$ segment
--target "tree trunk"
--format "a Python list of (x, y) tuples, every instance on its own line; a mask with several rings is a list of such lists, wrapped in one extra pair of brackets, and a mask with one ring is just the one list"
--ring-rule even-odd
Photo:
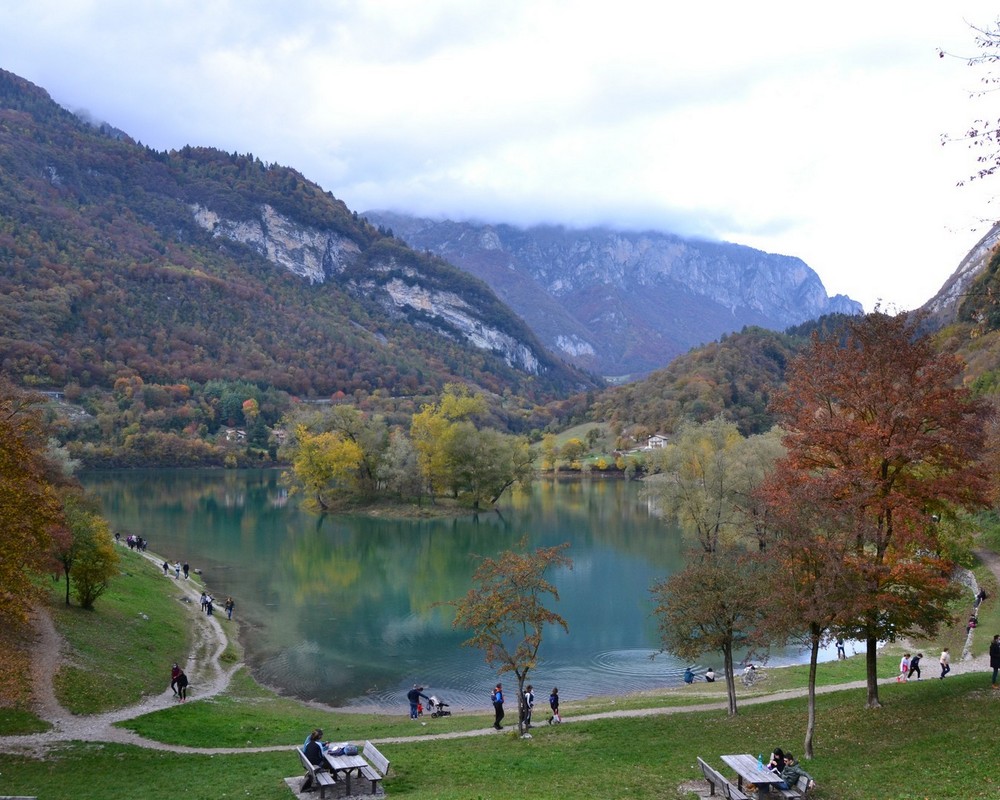
[(867, 698), (865, 707), (870, 709), (881, 708), (881, 704), (879, 700), (878, 691), (877, 658), (877, 641), (874, 637), (870, 636), (866, 640), (866, 666), (867, 688)]
[(811, 639), (810, 664), (808, 682), (808, 703), (807, 724), (804, 743), (804, 757), (808, 759), (813, 758), (813, 739), (815, 728), (815, 718), (816, 714), (815, 695), (819, 642), (819, 634), (814, 624)]
[(737, 715), (735, 679), (733, 669), (733, 660), (731, 648), (724, 648), (724, 670), (727, 684), (728, 706), (728, 715), (733, 716)]
[(518, 720), (518, 730), (519, 736), (523, 736), (525, 732), (524, 726), (524, 722), (526, 711), (526, 706), (524, 694), (524, 687), (527, 671), (523, 674), (515, 672), (517, 679)]
[(64, 567), (65, 583), (65, 605), (68, 606), (70, 605), (70, 573), (69, 569)]

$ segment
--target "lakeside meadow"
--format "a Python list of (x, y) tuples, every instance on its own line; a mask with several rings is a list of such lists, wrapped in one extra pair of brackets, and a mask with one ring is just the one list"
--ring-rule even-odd
[[(401, 707), (399, 714), (358, 714), (325, 709), (280, 696), (256, 683), (241, 668), (223, 693), (200, 699), (195, 685), (190, 702), (118, 723), (163, 746), (191, 748), (186, 753), (98, 741), (58, 743), (37, 754), (5, 752), (0, 769), (0, 792), (49, 798), (192, 798), (249, 797), (279, 800), (290, 796), (283, 779), (300, 772), (292, 749), (314, 725), (323, 727), (329, 739), (376, 740), (393, 765), (385, 787), (388, 796), (453, 800), (524, 797), (558, 800), (588, 796), (615, 798), (691, 797), (687, 790), (701, 779), (695, 760), (698, 755), (721, 768), (720, 753), (765, 751), (776, 746), (799, 750), (806, 722), (805, 696), (750, 703), (805, 688), (807, 667), (771, 668), (760, 690), (740, 690), (739, 715), (727, 718), (722, 683), (616, 697), (595, 697), (563, 705), (566, 725), (534, 727), (530, 740), (489, 730), (489, 713), (465, 713), (415, 726)], [(985, 798), (1000, 795), (1000, 781), (991, 758), (1000, 699), (983, 669), (936, 680), (936, 655), (944, 645), (961, 654), (965, 626), (957, 625), (934, 642), (914, 643), (925, 651), (924, 681), (881, 686), (882, 709), (864, 710), (863, 657), (820, 665), (819, 687), (849, 686), (817, 697), (816, 757), (804, 765), (820, 784), (816, 798)], [(126, 706), (163, 691), (175, 652), (191, 645), (187, 611), (154, 565), (131, 552), (124, 552), (121, 576), (94, 612), (60, 606), (58, 585), (52, 589), (52, 615), (69, 646), (56, 681), (58, 698), (77, 715)], [(982, 566), (975, 573), (991, 596), (982, 607), (973, 653), (981, 656), (994, 629), (1000, 630), (996, 578)], [(0, 712), (0, 733), (11, 735), (45, 730), (49, 724), (22, 709)], [(879, 675), (893, 677), (902, 647), (892, 644), (879, 654)], [(223, 658), (235, 665), (240, 653), (232, 641)], [(432, 738), (428, 735), (464, 731), (466, 738)], [(219, 748), (246, 749), (236, 753), (200, 752)], [(140, 607), (149, 619), (138, 625)], [(718, 702), (711, 710), (688, 710)]]

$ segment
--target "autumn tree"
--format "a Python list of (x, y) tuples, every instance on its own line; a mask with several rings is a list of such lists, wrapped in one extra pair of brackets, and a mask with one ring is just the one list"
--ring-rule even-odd
[(297, 486), (306, 493), (306, 504), (323, 512), (330, 509), (338, 492), (343, 493), (353, 488), (352, 483), (357, 474), (362, 458), (361, 448), (354, 442), (337, 432), (311, 433), (303, 425), (296, 430), (296, 444), (292, 461), (292, 470)]
[(554, 434), (549, 433), (544, 435), (541, 444), (540, 449), (542, 456), (542, 463), (541, 465), (543, 470), (555, 470), (557, 465), (559, 448)]
[(558, 602), (559, 592), (546, 576), (549, 571), (562, 567), (572, 568), (572, 561), (564, 554), (569, 545), (565, 543), (559, 546), (538, 548), (532, 553), (502, 552), (495, 558), (483, 558), (472, 578), (476, 585), (463, 598), (448, 603), (456, 609), (454, 627), (472, 630), (472, 636), (462, 644), (482, 650), (487, 664), (499, 668), (499, 674), (514, 672), (518, 686), (519, 730), (523, 734), (524, 688), (528, 672), (536, 666), (545, 626), (556, 625), (568, 632), (568, 625), (560, 615), (545, 606), (547, 597)]
[(379, 466), (377, 476), (380, 482), (387, 491), (396, 493), (400, 498), (421, 498), (423, 485), (417, 460), (417, 455), (411, 441), (404, 431), (397, 429), (390, 432), (388, 445)]
[(533, 477), (533, 455), (525, 439), (475, 425), (475, 418), (486, 411), (485, 399), (480, 395), (471, 393), (466, 386), (448, 385), (438, 403), (424, 405), (419, 413), (412, 416), (411, 437), (421, 471), (431, 495), (445, 492), (475, 508), (495, 504), (506, 489), (515, 483), (526, 485)]
[(692, 545), (686, 568), (653, 586), (664, 649), (689, 660), (708, 651), (721, 654), (729, 698), (729, 714), (736, 714), (734, 651), (765, 644), (762, 622), (765, 596), (761, 589), (766, 583), (754, 554), (765, 550), (768, 516), (755, 491), (781, 450), (773, 434), (743, 438), (735, 424), (718, 417), (705, 423), (683, 425), (667, 446), (652, 459), (660, 473), (647, 480), (646, 494), (681, 528), (682, 534)]
[[(807, 721), (802, 753), (807, 758), (813, 758), (816, 715), (816, 680), (820, 647), (851, 624), (859, 612), (857, 599), (863, 595), (863, 586), (858, 571), (845, 568), (854, 560), (851, 539), (843, 536), (836, 525), (830, 526), (822, 504), (814, 504), (809, 496), (810, 486), (807, 473), (777, 474), (773, 471), (757, 493), (762, 503), (768, 507), (768, 532), (774, 543), (767, 555), (774, 576), (769, 583), (768, 599), (769, 611), (762, 623), (768, 637), (777, 642), (795, 642), (806, 647), (809, 653), (807, 697)], [(800, 477), (799, 483), (790, 483), (789, 478)]]
[(937, 519), (983, 505), (986, 494), (985, 472), (977, 460), (983, 445), (986, 406), (959, 385), (962, 366), (957, 356), (936, 353), (929, 338), (918, 333), (919, 318), (904, 314), (892, 317), (879, 311), (847, 321), (843, 335), (824, 339), (814, 335), (810, 348), (790, 364), (787, 386), (772, 403), (786, 432), (787, 457), (778, 462), (773, 480), (786, 486), (795, 503), (807, 503), (823, 520), (824, 532), (844, 538), (850, 546), (840, 574), (861, 587), (841, 623), (841, 632), (866, 641), (867, 707), (879, 707), (876, 661), (878, 642), (915, 632), (930, 636), (949, 616), (947, 602), (953, 595), (946, 578), (949, 565), (943, 557)]
[(46, 437), (34, 398), (18, 390), (4, 380), (0, 380), (0, 623), (24, 622), (35, 595), (33, 577), (46, 566), (50, 557), (51, 533), (61, 522), (62, 516), (57, 494), (53, 484), (59, 478), (58, 470), (45, 459)]
[(93, 608), (94, 604), (108, 589), (111, 581), (118, 573), (119, 559), (109, 525), (93, 506), (82, 497), (72, 496), (65, 502), (67, 528), (71, 534), (72, 576), (67, 569), (66, 575), (67, 585), (72, 578), (73, 591), (81, 607), (85, 609)]
[(586, 452), (586, 446), (581, 439), (574, 437), (566, 441), (560, 450), (559, 455), (561, 459), (571, 464), (578, 461)]
[(752, 651), (757, 642), (768, 591), (769, 572), (761, 563), (759, 554), (752, 552), (719, 552), (705, 553), (699, 549), (692, 552), (684, 569), (657, 583), (651, 589), (655, 603), (654, 613), (658, 620), (662, 648), (682, 659), (691, 661), (707, 653), (715, 653), (721, 656), (726, 680), (729, 715), (737, 715), (734, 652), (741, 650)]
[(644, 494), (656, 502), (666, 516), (676, 522), (705, 553), (715, 553), (724, 537), (737, 538), (750, 531), (763, 537), (761, 512), (754, 499), (754, 489), (781, 451), (771, 436), (743, 437), (735, 424), (717, 417), (703, 424), (687, 423), (680, 428), (669, 444), (651, 458), (651, 467), (660, 473), (648, 479)]
[(419, 412), (411, 418), (410, 436), (417, 453), (419, 466), (432, 497), (451, 484), (451, 466), (447, 448), (448, 438), (454, 425), (463, 421), (468, 421), (487, 410), (485, 400), (481, 395), (473, 394), (465, 385), (447, 384), (439, 402), (424, 404)]
[(293, 427), (294, 436), (285, 450), (292, 463), (292, 477), (297, 490), (303, 491), (310, 506), (321, 511), (326, 511), (336, 504), (354, 498), (369, 499), (376, 495), (380, 486), (380, 471), (389, 443), (388, 427), (383, 417), (368, 414), (350, 405), (339, 405), (331, 408), (311, 410), (289, 415), (288, 421)]

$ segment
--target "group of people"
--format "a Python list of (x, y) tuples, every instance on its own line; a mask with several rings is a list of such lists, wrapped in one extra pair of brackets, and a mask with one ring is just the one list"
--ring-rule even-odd
[[(126, 538), (126, 544), (129, 548), (131, 550), (142, 552), (146, 551), (148, 543), (143, 537), (132, 534), (128, 534)], [(120, 542), (121, 537), (119, 532), (115, 532), (115, 538), (116, 542)]]
[[(916, 675), (917, 680), (921, 678), (920, 662), (923, 657), (923, 653), (918, 653), (912, 657), (910, 653), (905, 653), (901, 659), (899, 667), (899, 674), (897, 677), (897, 682), (905, 682)], [(947, 650), (942, 653), (942, 659), (947, 651)]]
[(164, 576), (170, 575), (169, 574), (172, 569), (175, 578), (180, 579), (182, 570), (185, 581), (189, 578), (190, 568), (188, 563), (186, 562), (182, 564), (178, 561), (171, 566), (167, 560), (166, 560), (161, 564)]
[[(502, 683), (498, 682), (491, 693), (491, 701), (494, 709), (495, 717), (493, 727), (499, 731), (503, 728), (501, 722), (505, 715), (503, 706), (504, 702)], [(532, 724), (532, 715), (535, 698), (532, 685), (528, 684), (525, 688), (524, 697), (524, 705), (521, 710), (520, 717), (521, 722), (525, 728), (530, 728)], [(551, 713), (547, 720), (548, 724), (559, 723), (563, 722), (559, 711), (559, 700), (558, 687), (553, 687), (549, 697), (549, 702)]]
[[(687, 684), (693, 683), (697, 676), (694, 674), (693, 667), (689, 666), (686, 669), (683, 675), (683, 681)], [(703, 676), (705, 681), (710, 683), (716, 681), (716, 675), (712, 667), (710, 665)]]
[[(203, 591), (200, 598), (201, 610), (209, 616), (214, 616), (215, 599), (212, 595)], [(229, 596), (225, 599), (224, 608), (228, 619), (231, 621), (235, 605), (233, 598)]]
[(808, 782), (807, 790), (815, 790), (816, 782), (799, 764), (792, 753), (784, 751), (780, 747), (774, 749), (766, 766), (767, 769), (778, 774), (782, 779), (778, 786), (783, 791), (795, 786), (802, 777), (806, 778)]

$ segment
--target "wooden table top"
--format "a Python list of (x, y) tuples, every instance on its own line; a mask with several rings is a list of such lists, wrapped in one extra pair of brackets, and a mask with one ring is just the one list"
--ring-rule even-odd
[(767, 769), (766, 766), (762, 769), (758, 767), (758, 758), (749, 754), (735, 754), (733, 755), (722, 755), (721, 760), (736, 771), (742, 779), (755, 784), (777, 784), (783, 782), (780, 774)]

